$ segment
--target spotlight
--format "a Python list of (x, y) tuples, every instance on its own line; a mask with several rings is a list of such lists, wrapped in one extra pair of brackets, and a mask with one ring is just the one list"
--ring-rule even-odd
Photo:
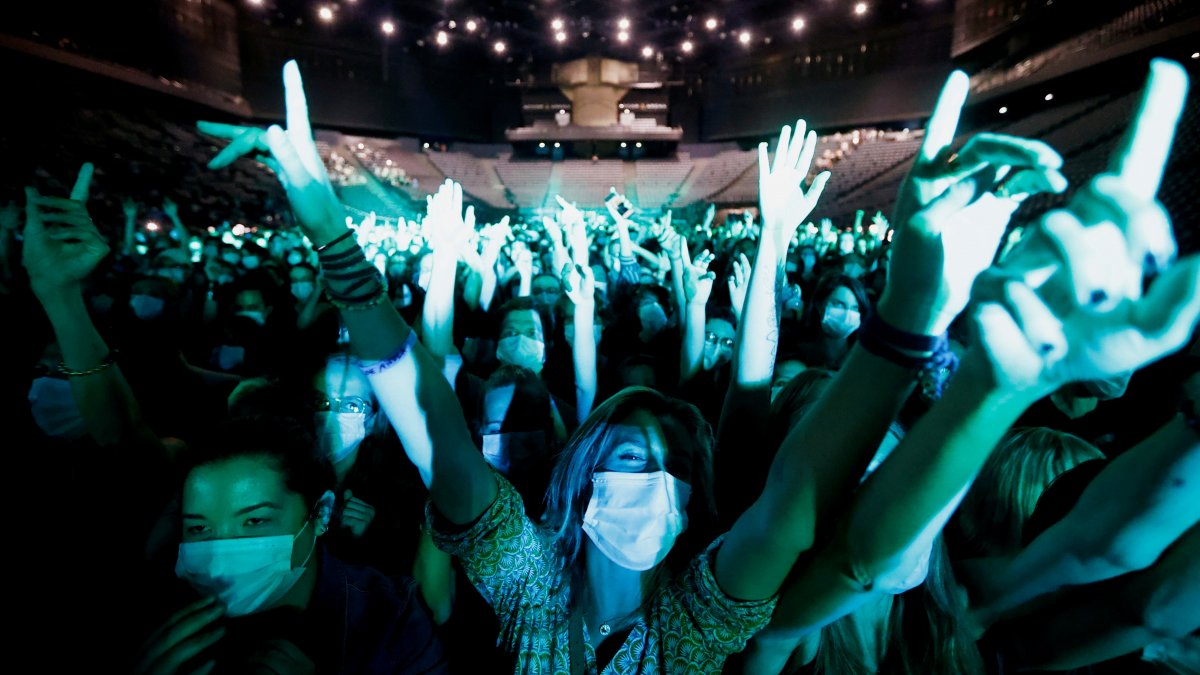
[(506, 50), (506, 44), (502, 41), (496, 41), (493, 46), (494, 51), (498, 54), (503, 54)]
[(436, 43), (440, 46), (444, 46), (448, 44), (448, 34), (444, 31), (438, 31), (436, 35)]
[(452, 20), (448, 22), (448, 28), (453, 29), (457, 28), (457, 22), (453, 20)]
[(1008, 107), (1006, 106), (1002, 106), (998, 109), (999, 114), (1006, 114), (1008, 111)]
[(684, 53), (691, 53), (694, 47), (693, 43), (689, 40), (685, 40), (681, 45), (681, 48)]
[(806, 25), (806, 21), (802, 18), (798, 17), (791, 22), (791, 27), (794, 32), (798, 32), (804, 29)]
[(263, 0), (247, 0), (248, 4), (255, 6), (262, 6), (263, 2)]
[(860, 2), (854, 5), (854, 13), (859, 16), (865, 15), (868, 10), (868, 4), (864, 2)]
[(622, 30), (628, 30), (630, 27), (630, 21), (626, 18), (622, 17), (618, 22), (618, 28)]
[(1054, 96), (1052, 93), (1049, 93), (1045, 95), (1044, 100), (1048, 102), (1053, 100)]
[(739, 42), (744, 45), (749, 45), (751, 41), (751, 34), (747, 31), (742, 31), (738, 37)]
[(396, 28), (394, 22), (386, 20), (381, 23), (381, 29), (384, 34), (389, 36), (394, 34)]
[(1192, 59), (1200, 59), (1200, 52), (1194, 52), (1191, 56)]
[(546, 146), (545, 142), (539, 142), (538, 147), (541, 148), (545, 148)]
[(430, 147), (430, 143), (426, 142), (424, 142), (423, 145), (423, 149), (429, 149)]
[(636, 142), (635, 145), (636, 148), (640, 148), (642, 147), (642, 143), (640, 142)]
[(555, 34), (555, 40), (560, 43), (565, 42), (567, 38), (567, 36), (565, 32), (560, 31)]
[(561, 147), (561, 143), (557, 142), (555, 142), (554, 145), (555, 148), (559, 148)]
[(159, 228), (159, 224), (153, 221), (148, 221), (146, 224), (146, 229), (150, 231), (157, 231)]
[(620, 145), (621, 148), (625, 148), (627, 147), (627, 143), (625, 142), (621, 142)]
[(626, 43), (629, 39), (629, 33), (626, 31), (620, 31), (617, 35), (618, 42)]
[(642, 50), (642, 54), (644, 58), (649, 58), (653, 55), (654, 51), (651, 46), (645, 46)]
[(710, 31), (712, 31), (716, 29), (718, 25), (717, 19), (710, 17), (705, 22), (705, 28)]
[(562, 19), (556, 18), (551, 22), (551, 26), (553, 30), (557, 31), (561, 31), (564, 27), (564, 23)]
[(318, 9), (318, 18), (325, 22), (332, 22), (334, 18), (334, 12), (331, 6), (323, 6)]
[(478, 25), (476, 21), (472, 19), (467, 21), (465, 25), (467, 31), (473, 32), (477, 29)]

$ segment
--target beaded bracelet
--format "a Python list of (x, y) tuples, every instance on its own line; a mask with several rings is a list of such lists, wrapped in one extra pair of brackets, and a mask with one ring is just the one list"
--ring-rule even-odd
[(84, 377), (96, 374), (107, 369), (115, 364), (118, 353), (114, 348), (107, 354), (100, 364), (92, 368), (86, 370), (78, 371), (68, 368), (64, 362), (60, 361), (57, 367), (57, 371), (69, 377)]
[(367, 376), (377, 375), (390, 368), (403, 359), (411, 349), (416, 341), (416, 332), (410, 328), (408, 335), (397, 351), (390, 356), (383, 360), (367, 365), (360, 364), (360, 370)]

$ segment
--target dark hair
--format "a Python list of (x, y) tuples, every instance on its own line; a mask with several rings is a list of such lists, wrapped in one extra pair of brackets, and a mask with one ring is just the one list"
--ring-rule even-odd
[(185, 456), (185, 477), (197, 468), (241, 457), (259, 457), (270, 461), (283, 477), (285, 486), (291, 491), (299, 494), (307, 505), (313, 506), (324, 493), (335, 488), (336, 479), (332, 464), (318, 452), (312, 434), (292, 420), (285, 418), (261, 416), (248, 416), (227, 420), (204, 432), (190, 443)]
[(809, 322), (812, 327), (819, 328), (822, 318), (825, 305), (832, 293), (839, 287), (845, 287), (854, 295), (859, 307), (862, 323), (865, 323), (871, 312), (871, 304), (865, 289), (860, 281), (851, 277), (839, 273), (825, 275), (820, 279), (815, 290), (812, 303), (806, 303), (806, 309), (809, 314)]
[(689, 559), (704, 545), (710, 544), (716, 513), (713, 486), (712, 460), (713, 434), (710, 426), (695, 406), (645, 387), (629, 387), (612, 396), (593, 411), (574, 434), (555, 465), (546, 497), (545, 524), (549, 527), (564, 570), (570, 570), (576, 563), (583, 539), (583, 517), (592, 493), (592, 478), (612, 444), (612, 439), (616, 426), (636, 411), (646, 411), (663, 425), (672, 424), (680, 434), (664, 427), (669, 453), (687, 452), (691, 459), (691, 475), (677, 477), (691, 486), (691, 496), (686, 509), (689, 521), (688, 529), (668, 555), (667, 563), (672, 566)]
[(497, 336), (501, 327), (509, 314), (519, 311), (531, 311), (538, 314), (537, 309), (533, 302), (532, 298), (527, 296), (513, 298), (503, 304), (497, 311), (495, 318), (495, 323)]
[(715, 306), (707, 309), (706, 314), (706, 320), (719, 320), (727, 322), (736, 329), (738, 325), (736, 317), (731, 309), (723, 306)]
[(514, 396), (512, 404), (506, 417), (503, 431), (524, 431), (545, 429), (553, 433), (552, 411), (550, 394), (540, 376), (529, 369), (504, 363), (494, 371), (484, 384), (483, 396), (503, 386), (514, 386)]

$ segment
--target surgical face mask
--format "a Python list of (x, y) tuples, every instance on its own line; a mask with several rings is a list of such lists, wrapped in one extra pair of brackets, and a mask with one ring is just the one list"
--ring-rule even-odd
[(303, 262), (303, 254), (299, 251), (291, 251), (287, 254), (286, 259), (287, 263), (294, 266)]
[(861, 320), (860, 312), (839, 307), (827, 306), (821, 325), (822, 329), (828, 336), (844, 339), (859, 328)]
[(503, 475), (509, 476), (515, 468), (518, 473), (527, 467), (526, 463), (544, 453), (545, 447), (545, 433), (541, 431), (529, 431), (486, 434), (482, 434), (482, 452), (486, 461)]
[(367, 415), (362, 413), (318, 412), (316, 416), (316, 427), (319, 433), (318, 444), (321, 452), (327, 456), (332, 463), (336, 463), (344, 459), (357, 449), (366, 436), (366, 427)]
[(259, 267), (259, 260), (257, 256), (247, 256), (242, 259), (243, 266), (247, 269), (255, 269)]
[(642, 304), (638, 309), (638, 316), (644, 331), (652, 335), (660, 332), (668, 324), (668, 318), (662, 306), (657, 302)]
[(74, 397), (68, 380), (48, 377), (41, 377), (33, 380), (28, 396), (35, 423), (42, 432), (50, 437), (68, 440), (76, 440), (83, 437), (87, 431)]
[[(281, 599), (292, 589), (302, 576), (315, 548), (316, 538), (301, 565), (292, 568), (292, 556), (294, 543), (314, 519), (310, 518), (296, 535), (232, 538), (180, 543), (175, 573), (203, 595), (216, 597), (224, 606), (226, 615), (232, 617), (244, 616), (270, 607)], [(327, 525), (334, 495), (328, 490), (319, 502), (318, 511), (323, 522)]]
[(217, 364), (220, 369), (224, 371), (229, 371), (240, 366), (244, 362), (245, 354), (245, 347), (238, 345), (220, 345), (217, 350)]
[(135, 315), (142, 320), (152, 320), (157, 318), (162, 315), (165, 302), (160, 298), (153, 296), (141, 294), (130, 295), (130, 306)]
[(497, 344), (496, 356), (499, 361), (528, 369), (539, 374), (543, 366), (545, 346), (543, 342), (523, 335), (515, 335), (503, 338)]
[(593, 475), (593, 492), (583, 518), (583, 530), (604, 555), (620, 566), (631, 570), (644, 571), (653, 568), (666, 557), (678, 537), (687, 527), (686, 507), (690, 493), (690, 486), (664, 471), (647, 473), (599, 472)]
[(261, 311), (244, 310), (236, 312), (236, 316), (245, 317), (250, 319), (260, 326), (265, 325), (265, 313)]
[(295, 299), (302, 302), (308, 300), (311, 296), (315, 289), (315, 284), (309, 281), (291, 282), (291, 293)]

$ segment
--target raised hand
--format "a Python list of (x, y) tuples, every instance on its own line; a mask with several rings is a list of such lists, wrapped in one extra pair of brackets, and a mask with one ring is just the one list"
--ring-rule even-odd
[(168, 197), (163, 197), (162, 208), (165, 215), (173, 221), (178, 219), (178, 207), (176, 203)]
[(560, 216), (565, 235), (566, 244), (569, 248), (572, 262), (576, 265), (587, 266), (589, 252), (592, 240), (588, 233), (587, 226), (583, 215), (574, 205), (568, 203), (559, 196), (558, 201), (563, 209)]
[(207, 165), (212, 169), (224, 168), (243, 155), (251, 155), (261, 159), (277, 176), (284, 188), (290, 203), (305, 234), (317, 245), (324, 244), (344, 230), (344, 211), (334, 192), (312, 136), (307, 103), (299, 70), (295, 61), (287, 61), (283, 70), (287, 125), (286, 130), (276, 125), (263, 129), (200, 121), (197, 126), (200, 132), (232, 141)]
[(744, 253), (740, 253), (733, 261), (733, 270), (728, 279), (728, 287), (732, 308), (735, 315), (739, 320), (741, 319), (747, 293), (749, 289), (750, 278), (752, 269), (750, 261)]
[(811, 165), (817, 141), (816, 133), (811, 131), (805, 136), (805, 120), (797, 120), (795, 130), (785, 125), (781, 130), (773, 164), (769, 161), (767, 143), (759, 143), (759, 200), (763, 223), (763, 237), (771, 239), (777, 250), (785, 253), (797, 228), (814, 209), (830, 175), (827, 170), (816, 176), (807, 192), (803, 187)]
[(715, 256), (708, 250), (703, 251), (692, 261), (686, 240), (681, 238), (679, 249), (683, 272), (683, 286), (685, 303), (691, 305), (698, 304), (705, 305), (710, 297), (715, 275), (707, 269)]
[(138, 205), (136, 201), (127, 197), (122, 200), (122, 212), (126, 219), (132, 220), (136, 219), (138, 212)]
[(1178, 63), (1155, 61), (1142, 103), (1122, 147), (1117, 149), (1112, 165), (1121, 171), (1099, 176), (1065, 208), (1048, 213), (999, 266), (980, 278), (975, 293), (984, 304), (978, 316), (988, 354), (1008, 385), (1019, 388), (1039, 387), (1048, 392), (1067, 382), (1108, 378), (1137, 369), (1185, 345), (1200, 315), (1200, 259), (1194, 256), (1167, 269), (1141, 297), (1142, 272), (1162, 269), (1175, 249), (1166, 213), (1154, 198), (1158, 183), (1146, 183), (1147, 175), (1160, 180), (1169, 152), (1171, 135), (1180, 115), (1187, 88), (1187, 76)]
[(533, 257), (529, 248), (522, 242), (517, 241), (513, 245), (510, 252), (510, 257), (514, 267), (517, 271), (521, 278), (523, 284), (527, 280), (531, 281), (533, 273)]
[(484, 263), (490, 268), (494, 266), (504, 245), (513, 238), (509, 216), (504, 216), (500, 222), (489, 225), (482, 229), (479, 236), (483, 242), (481, 257)]
[(712, 226), (716, 213), (716, 204), (711, 202), (705, 212), (704, 219), (701, 228), (702, 232), (708, 237), (712, 237)]
[(1062, 193), (1068, 183), (1059, 170), (1063, 160), (1050, 146), (1037, 141), (993, 134), (980, 134), (970, 139), (958, 154), (950, 152), (970, 83), (965, 73), (956, 70), (947, 80), (926, 129), (926, 135), (912, 167), (901, 188), (894, 216), (893, 256), (888, 275), (889, 283), (878, 308), (882, 318), (911, 333), (941, 334), (967, 303), (973, 281), (993, 260), (1009, 220), (1025, 197), (1042, 192)]
[(565, 292), (570, 300), (578, 307), (594, 308), (595, 298), (595, 285), (594, 274), (589, 265), (568, 264), (564, 265), (561, 275), (561, 281)]
[(78, 287), (108, 253), (110, 248), (92, 221), (86, 207), (89, 189), (94, 170), (92, 164), (86, 162), (81, 168), (69, 198), (41, 196), (34, 187), (26, 187), (26, 220), (22, 261), (30, 277), (31, 286), (37, 294)]
[(427, 214), (422, 226), (422, 235), (429, 243), (433, 250), (453, 254), (457, 257), (463, 254), (475, 233), (475, 218), (473, 206), (468, 206), (464, 213), (462, 190), (459, 184), (447, 178), (435, 194), (427, 196)]

